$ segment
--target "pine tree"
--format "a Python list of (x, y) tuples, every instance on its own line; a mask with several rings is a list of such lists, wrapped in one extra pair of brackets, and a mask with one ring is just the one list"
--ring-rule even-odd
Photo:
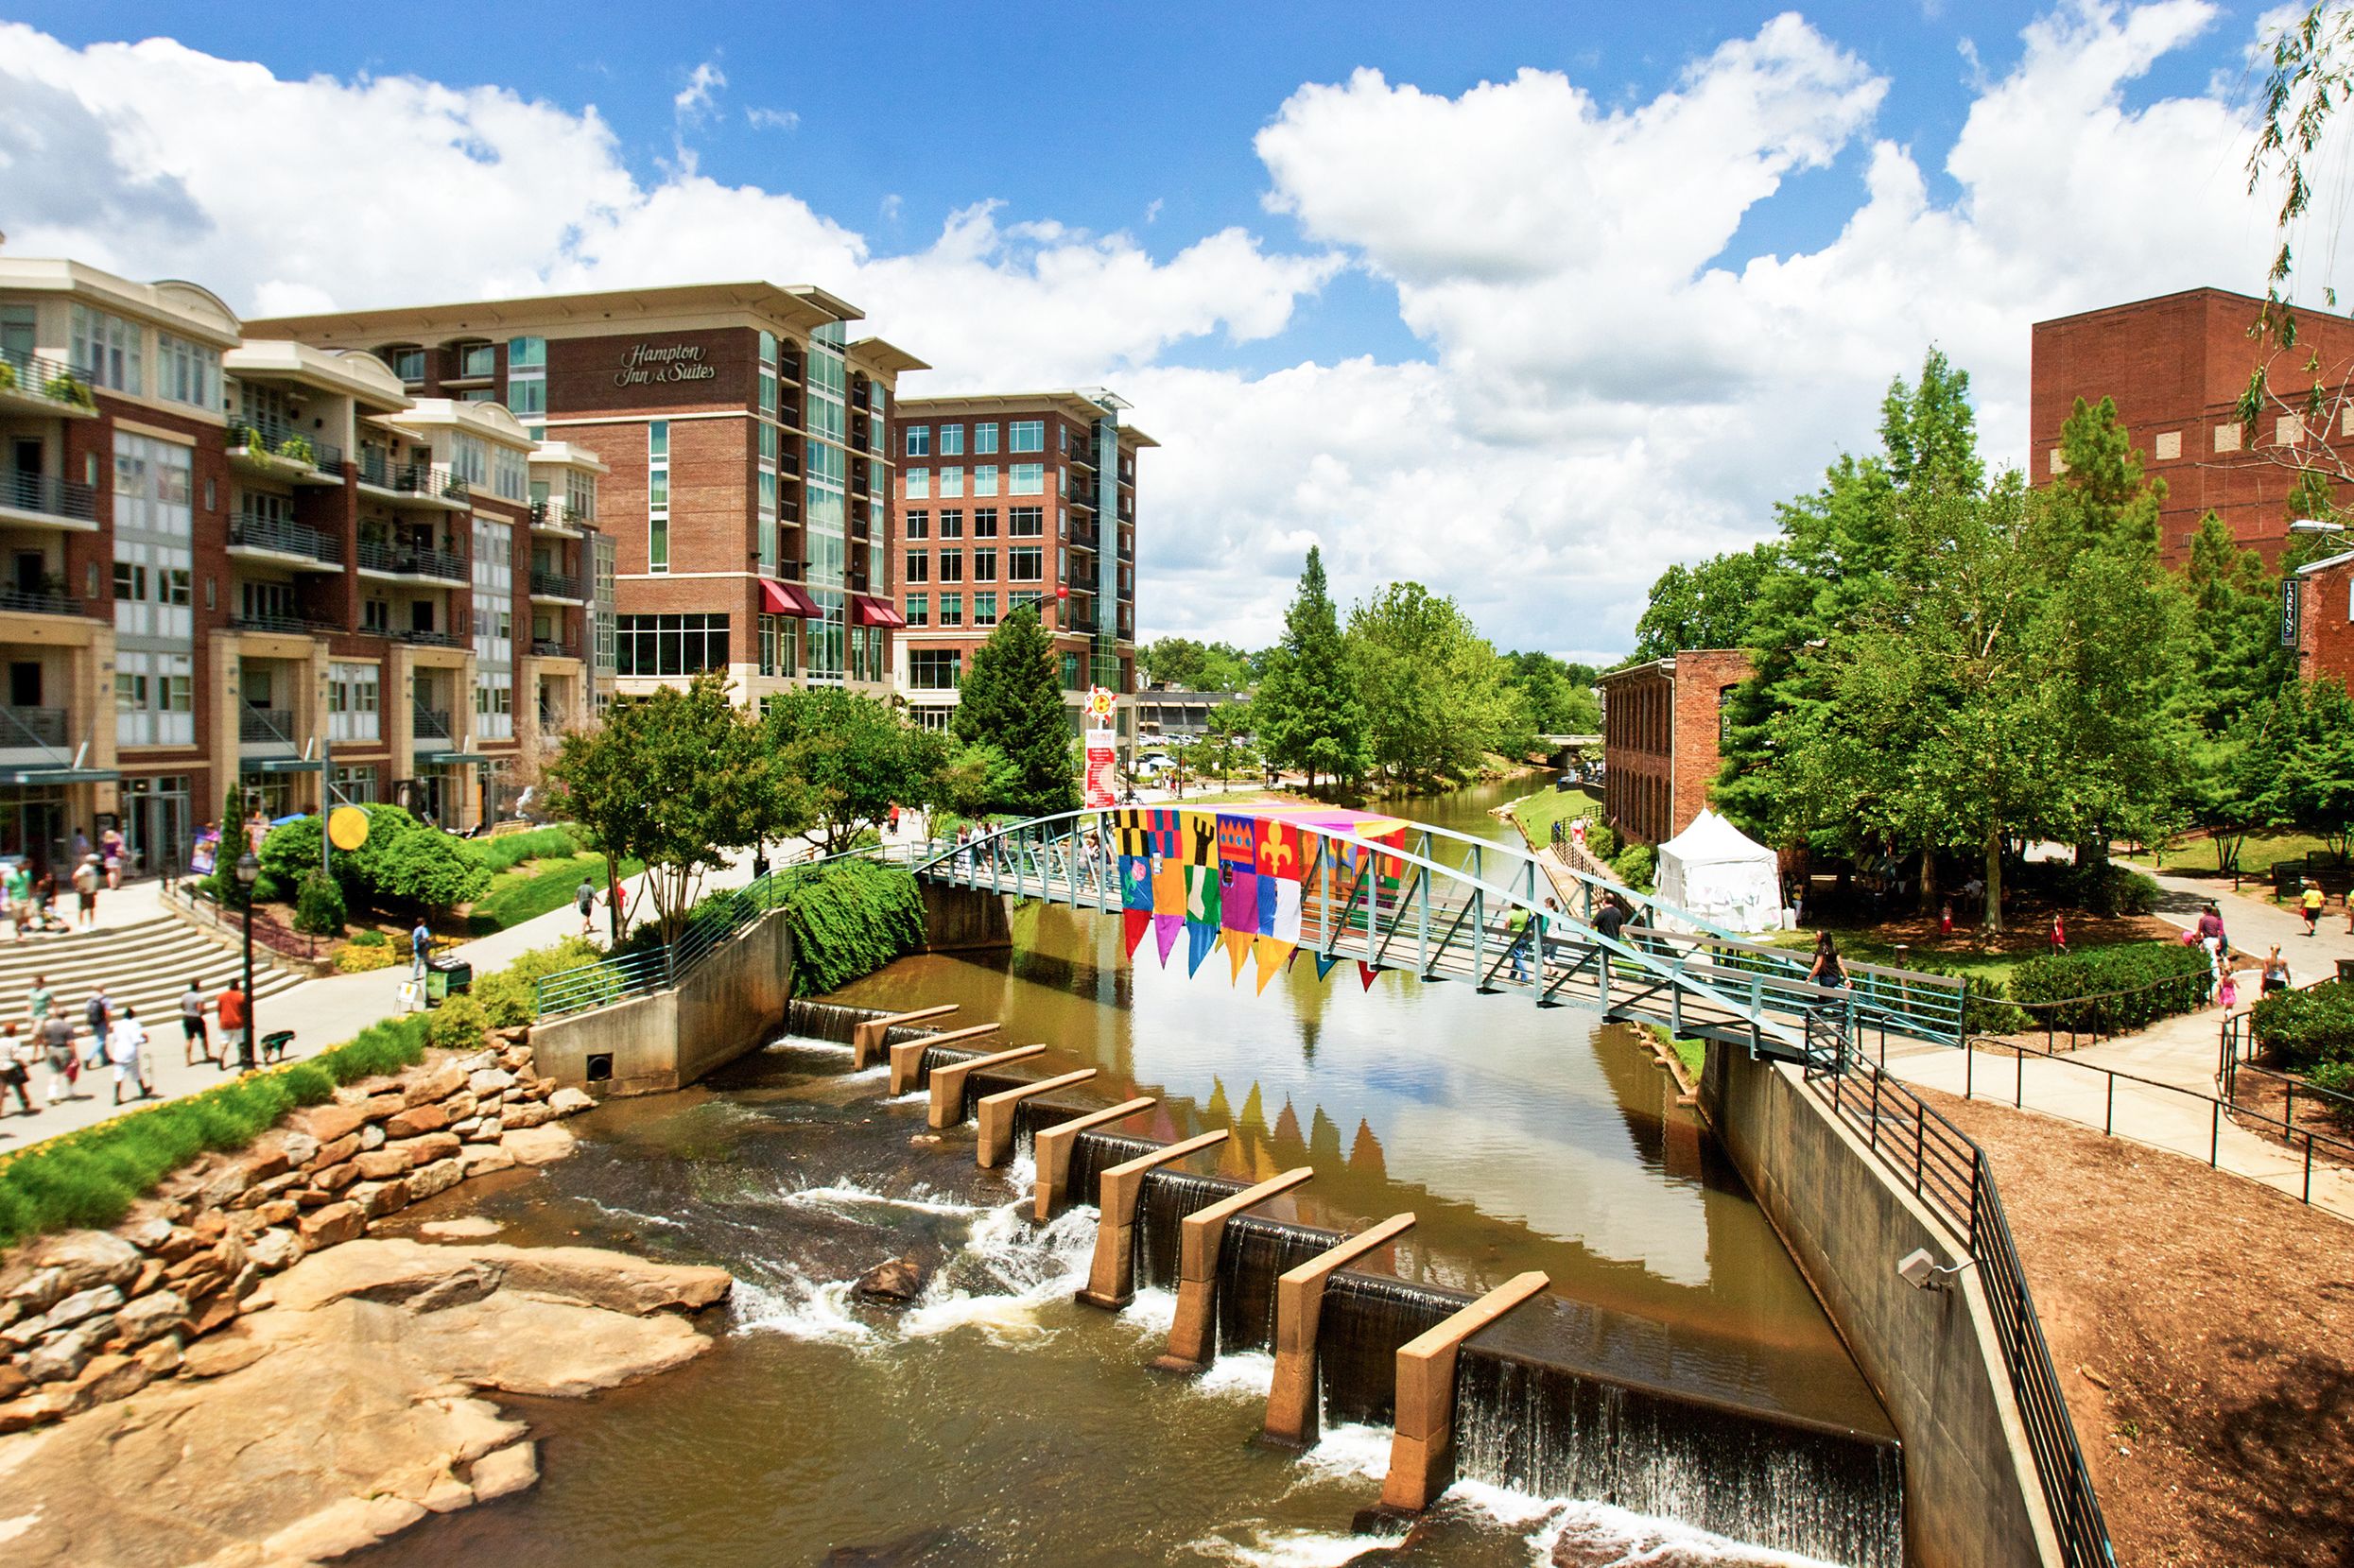
[(1271, 762), (1306, 770), (1312, 790), (1321, 773), (1341, 786), (1353, 786), (1366, 770), (1365, 715), (1354, 684), (1337, 612), (1330, 597), (1319, 548), (1311, 544), (1294, 600), (1287, 612), (1285, 634), (1255, 701), (1262, 743)]
[(2079, 396), (2061, 434), (2062, 472), (2039, 493), (2047, 511), (2046, 536), (2059, 554), (2057, 566), (2086, 547), (2114, 548), (2154, 559), (2158, 547), (2158, 511), (2169, 491), (2163, 478), (2143, 479), (2140, 461), (2132, 445), (2129, 431), (2119, 422), (2114, 401), (2105, 396), (2093, 405)]
[(1081, 802), (1074, 761), (1071, 725), (1057, 677), (1053, 646), (1034, 612), (1026, 608), (1006, 616), (990, 638), (976, 650), (970, 671), (963, 678), (951, 730), (965, 746), (989, 745), (1013, 766), (1009, 788), (992, 787), (991, 809), (1030, 818), (1077, 809)]

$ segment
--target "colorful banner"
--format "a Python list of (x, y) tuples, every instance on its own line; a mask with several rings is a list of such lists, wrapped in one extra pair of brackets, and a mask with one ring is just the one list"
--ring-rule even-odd
[(1198, 867), (1216, 867), (1220, 862), (1215, 814), (1202, 811), (1180, 812), (1179, 829), (1186, 865)]
[(1223, 939), (1229, 955), (1231, 967), (1230, 983), (1237, 982), (1252, 949), (1255, 939), (1250, 933), (1229, 929), (1223, 933)]
[(1281, 941), (1274, 938), (1261, 935), (1255, 941), (1254, 952), (1257, 966), (1255, 983), (1257, 992), (1262, 994), (1272, 975), (1286, 965), (1295, 950), (1292, 944)]
[(1306, 858), (1302, 835), (1296, 824), (1276, 820), (1263, 820), (1258, 824), (1257, 870), (1263, 876), (1298, 882), (1304, 872)]
[(1214, 925), (1199, 923), (1187, 920), (1185, 926), (1188, 944), (1187, 972), (1189, 977), (1197, 973), (1206, 956), (1218, 943), (1218, 932)]
[(1086, 736), (1084, 757), (1082, 804), (1090, 810), (1113, 807), (1117, 797), (1116, 785), (1116, 755), (1113, 733), (1108, 731), (1089, 731)]
[(1295, 881), (1280, 880), (1262, 875), (1261, 889), (1272, 887), (1275, 896), (1272, 923), (1268, 929), (1272, 936), (1287, 943), (1296, 945), (1300, 939), (1302, 924), (1302, 885)]
[(1197, 924), (1215, 930), (1221, 924), (1221, 891), (1217, 868), (1204, 866), (1186, 866), (1184, 870), (1186, 891), (1185, 918), (1189, 924)]
[(1150, 860), (1141, 854), (1124, 854), (1118, 858), (1123, 908), (1130, 911), (1150, 911), (1154, 908)]
[(1156, 859), (1151, 875), (1151, 907), (1156, 916), (1183, 919), (1186, 911), (1187, 898), (1185, 867), (1173, 855)]
[(1185, 924), (1181, 915), (1156, 913), (1151, 917), (1161, 967), (1166, 970), (1171, 953)]
[(1221, 813), (1216, 818), (1220, 865), (1255, 874), (1257, 864), (1257, 822), (1251, 817)]
[(1157, 808), (1141, 813), (1146, 830), (1146, 852), (1158, 861), (1182, 863), (1182, 845), (1178, 826), (1177, 812), (1168, 808)]
[(1125, 955), (1132, 960), (1146, 932), (1154, 919), (1149, 911), (1130, 909), (1123, 911)]
[(1228, 931), (1256, 934), (1258, 927), (1258, 878), (1254, 871), (1221, 870), (1221, 924)]

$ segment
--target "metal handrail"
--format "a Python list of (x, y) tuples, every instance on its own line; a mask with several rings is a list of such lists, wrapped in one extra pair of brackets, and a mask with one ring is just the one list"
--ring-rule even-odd
[(228, 543), (299, 555), (326, 563), (340, 564), (343, 559), (340, 538), (303, 524), (289, 522), (250, 510), (239, 510), (230, 521)]
[(365, 570), (464, 582), (471, 573), (464, 556), (425, 546), (391, 543), (363, 538), (357, 544), (357, 564)]
[(456, 648), (465, 646), (464, 642), (453, 633), (428, 629), (396, 629), (389, 633), (393, 639), (418, 646)]
[(45, 614), (75, 615), (80, 612), (77, 601), (67, 594), (0, 587), (0, 611)]
[(259, 708), (249, 702), (240, 703), (239, 724), (239, 738), (241, 743), (293, 743), (292, 715), (272, 710)]
[(66, 361), (31, 353), (0, 351), (0, 392), (14, 392), (84, 409), (95, 409), (90, 379)]
[(446, 740), (452, 735), (450, 712), (415, 705), (412, 709), (412, 732), (416, 736)]
[(530, 594), (535, 597), (580, 599), (584, 597), (580, 579), (564, 574), (535, 569), (529, 572), (528, 583)]
[(227, 445), (269, 457), (282, 457), (330, 474), (340, 474), (343, 457), (341, 448), (274, 419), (242, 417), (231, 420), (227, 426)]
[(0, 506), (78, 521), (95, 521), (95, 491), (90, 486), (55, 476), (9, 468), (0, 470)]

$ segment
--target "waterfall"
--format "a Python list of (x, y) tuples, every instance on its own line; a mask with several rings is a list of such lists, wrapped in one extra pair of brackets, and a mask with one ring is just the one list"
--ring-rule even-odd
[(1174, 1290), (1181, 1281), (1183, 1221), (1188, 1216), (1246, 1188), (1245, 1182), (1163, 1169), (1146, 1173), (1138, 1197), (1134, 1276), (1137, 1288), (1154, 1287)]
[(1325, 1286), (1317, 1341), (1322, 1414), (1327, 1422), (1388, 1425), (1394, 1420), (1395, 1350), (1476, 1299), (1463, 1293), (1343, 1269), (1332, 1273)]
[(1278, 1222), (1245, 1214), (1228, 1220), (1218, 1264), (1217, 1346), (1219, 1353), (1272, 1351), (1274, 1347), (1276, 1283), (1282, 1273), (1307, 1261), (1343, 1239), (1342, 1233)]
[(855, 1027), (859, 1024), (889, 1015), (884, 1009), (852, 1007), (797, 999), (788, 1000), (784, 1020), (784, 1031), (789, 1035), (844, 1044), (851, 1043)]
[(1163, 1148), (1165, 1144), (1157, 1140), (1090, 1130), (1077, 1134), (1070, 1152), (1066, 1192), (1068, 1203), (1094, 1206), (1099, 1195), (1099, 1177), (1103, 1170)]

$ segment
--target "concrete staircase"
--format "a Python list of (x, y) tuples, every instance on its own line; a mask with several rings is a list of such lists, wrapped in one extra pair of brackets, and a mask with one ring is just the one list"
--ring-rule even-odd
[[(37, 975), (45, 976), (58, 1007), (81, 1030), (84, 1005), (96, 985), (103, 982), (116, 1012), (131, 1005), (162, 1047), (178, 1042), (178, 998), (193, 975), (210, 999), (242, 970), (241, 954), (189, 922), (167, 913), (138, 923), (60, 936), (37, 936), (20, 944), (0, 939), (0, 1019), (26, 1026), (27, 995)], [(268, 966), (257, 951), (253, 981), (258, 997), (267, 998), (301, 983), (303, 976)]]

